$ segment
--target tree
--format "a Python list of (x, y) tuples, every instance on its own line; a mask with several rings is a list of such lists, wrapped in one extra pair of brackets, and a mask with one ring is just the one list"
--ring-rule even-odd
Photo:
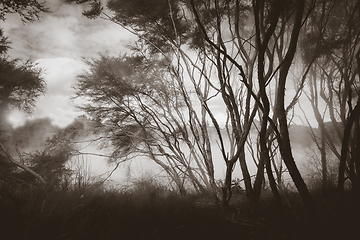
[(279, 75), (277, 93), (276, 99), (277, 103), (277, 107), (276, 110), (278, 115), (279, 127), (279, 131), (280, 135), (278, 139), (281, 154), (284, 161), (305, 205), (310, 215), (313, 215), (315, 211), (315, 207), (311, 196), (304, 181), (303, 180), (293, 158), (291, 149), (291, 145), (289, 136), (287, 116), (287, 110), (285, 107), (285, 92), (287, 77), (297, 49), (297, 45), (302, 24), (304, 14), (305, 10), (305, 1), (298, 1), (296, 5), (294, 6), (296, 10), (294, 18), (294, 22), (289, 43), (282, 62), (280, 62), (279, 67)]
[[(277, 1), (271, 3), (267, 1), (253, 1), (252, 4), (254, 17), (255, 39), (256, 47), (258, 87), (260, 99), (253, 93), (251, 87), (247, 87), (258, 104), (261, 100), (262, 120), (260, 134), (260, 142), (261, 150), (260, 159), (258, 167), (261, 169), (266, 165), (269, 179), (276, 199), (280, 200), (273, 177), (270, 163), (268, 147), (266, 145), (267, 139), (267, 123), (269, 122), (274, 133), (275, 131), (281, 155), (308, 210), (311, 214), (315, 208), (310, 194), (297, 168), (292, 154), (288, 129), (287, 114), (299, 97), (297, 92), (289, 106), (285, 106), (285, 88), (288, 74), (296, 52), (298, 40), (303, 20), (303, 16), (308, 14), (311, 9), (311, 5), (305, 13), (305, 1), (299, 1), (297, 5), (289, 2)], [(242, 73), (242, 67), (228, 52), (224, 45), (218, 45), (210, 40), (204, 27), (201, 27), (205, 40), (217, 51), (227, 59)], [(270, 113), (268, 95), (266, 88), (278, 72), (278, 80), (276, 86), (276, 101), (273, 120), (269, 118)], [(263, 178), (263, 171), (258, 171), (257, 177), (254, 188), (255, 195), (258, 196), (260, 191), (258, 190)], [(195, 2), (191, 1), (196, 18), (196, 13)], [(241, 73), (242, 81), (246, 83), (247, 78)], [(275, 121), (279, 123), (279, 129), (275, 126)], [(278, 57), (278, 62), (274, 61), (274, 56)], [(288, 38), (286, 38), (286, 33), (290, 33)], [(277, 63), (277, 68), (273, 65)], [(196, 22), (201, 25), (200, 21)], [(293, 26), (288, 23), (291, 22)]]
[(143, 56), (128, 56), (124, 55), (116, 58), (103, 56), (88, 62), (91, 70), (78, 76), (78, 82), (76, 88), (76, 96), (88, 99), (88, 103), (81, 107), (98, 123), (98, 130), (106, 135), (105, 139), (110, 142), (115, 149), (111, 157), (117, 161), (124, 161), (140, 154), (148, 157), (160, 166), (172, 179), (181, 193), (186, 193), (186, 185), (190, 184), (196, 189), (203, 192), (214, 188), (214, 180), (212, 162), (204, 160), (200, 157), (206, 155), (206, 142), (201, 142), (205, 133), (202, 127), (203, 120), (198, 118), (191, 101), (191, 96), (182, 86), (176, 71), (163, 60), (154, 58), (148, 59)]

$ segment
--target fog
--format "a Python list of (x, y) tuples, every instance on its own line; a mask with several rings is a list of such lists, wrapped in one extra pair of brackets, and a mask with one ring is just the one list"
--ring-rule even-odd
[[(75, 172), (73, 174), (79, 174), (86, 178), (89, 183), (94, 182), (103, 182), (106, 186), (118, 188), (129, 186), (134, 181), (144, 178), (155, 178), (159, 181), (165, 184), (169, 182), (169, 177), (161, 167), (148, 157), (144, 156), (136, 156), (124, 161), (124, 159), (111, 160), (106, 156), (110, 156), (112, 152), (112, 148), (93, 140), (99, 137), (91, 133), (93, 130), (85, 118), (79, 118), (85, 125), (76, 130), (73, 130), (72, 141), (76, 144), (79, 154), (75, 155), (66, 165)], [(37, 119), (27, 122), (22, 126), (15, 129), (16, 139), (21, 150), (25, 153), (31, 153), (40, 152), (44, 150), (47, 144), (47, 140), (51, 139), (55, 134), (66, 130), (66, 128), (60, 128), (53, 124), (49, 118)], [(309, 133), (309, 127), (295, 125), (290, 126), (290, 134), (294, 159), (304, 177), (316, 168), (316, 161), (317, 151), (316, 146)], [(226, 165), (219, 147), (219, 138), (214, 128), (209, 128), (209, 135), (211, 143), (215, 174), (215, 179), (222, 182), (225, 178)], [(245, 147), (246, 159), (250, 175), (255, 176), (257, 169), (256, 164), (258, 160), (257, 141), (258, 133), (254, 126), (248, 135), (250, 135)], [(239, 164), (237, 162), (233, 170), (233, 179), (237, 179), (241, 180), (243, 178)], [(286, 171), (283, 174), (283, 180), (285, 185), (290, 186), (294, 185)], [(223, 138), (225, 149), (230, 149), (230, 145), (229, 138)], [(278, 167), (281, 162), (279, 154), (274, 158)], [(185, 155), (189, 154), (188, 149), (185, 145), (182, 147)], [(71, 124), (66, 127), (71, 129)], [(225, 134), (224, 128), (221, 134)], [(287, 167), (282, 166), (284, 170)], [(73, 125), (77, 126), (74, 121)]]

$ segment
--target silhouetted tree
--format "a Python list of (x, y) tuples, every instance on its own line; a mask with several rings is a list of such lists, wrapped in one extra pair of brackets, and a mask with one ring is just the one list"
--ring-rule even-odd
[(182, 80), (174, 68), (162, 59), (152, 58), (148, 59), (143, 56), (128, 56), (124, 55), (116, 58), (103, 56), (88, 62), (91, 70), (78, 76), (78, 82), (76, 88), (76, 95), (89, 100), (88, 104), (84, 105), (80, 108), (87, 112), (97, 124), (99, 130), (112, 145), (115, 149), (111, 157), (117, 161), (123, 161), (139, 154), (147, 156), (164, 169), (174, 182), (181, 193), (185, 193), (185, 184), (191, 183), (194, 188), (202, 192), (214, 189), (214, 180), (212, 162), (204, 160), (201, 156), (206, 156), (206, 142), (202, 142), (206, 133), (203, 128), (206, 123), (204, 119), (198, 119), (191, 101), (191, 94), (184, 88)]

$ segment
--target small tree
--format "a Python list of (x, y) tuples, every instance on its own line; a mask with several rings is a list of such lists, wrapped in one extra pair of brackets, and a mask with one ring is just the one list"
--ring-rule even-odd
[[(97, 122), (100, 132), (106, 134), (105, 139), (109, 140), (115, 149), (112, 155), (112, 159), (124, 159), (139, 155), (148, 157), (164, 169), (175, 183), (181, 193), (185, 193), (185, 184), (189, 183), (196, 189), (200, 191), (207, 191), (214, 188), (209, 181), (214, 182), (212, 169), (200, 156), (206, 154), (198, 139), (202, 138), (201, 119), (198, 119), (191, 103), (191, 95), (180, 85), (175, 70), (164, 61), (155, 58), (147, 59), (142, 56), (128, 56), (124, 55), (117, 58), (102, 56), (96, 60), (89, 61), (90, 71), (79, 76), (76, 88), (76, 97), (85, 97), (89, 102), (81, 107)], [(188, 111), (188, 116), (184, 114)]]

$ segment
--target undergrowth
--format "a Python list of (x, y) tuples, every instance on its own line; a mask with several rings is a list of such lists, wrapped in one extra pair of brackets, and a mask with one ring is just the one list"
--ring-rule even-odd
[(42, 190), (4, 195), (0, 203), (0, 235), (7, 237), (1, 239), (198, 239), (218, 237), (219, 238), (232, 236), (237, 230), (222, 217), (222, 212), (214, 207), (202, 207), (194, 203), (198, 197), (191, 194), (183, 196), (155, 187), (138, 187), (123, 191), (119, 190), (103, 190), (99, 189), (90, 191), (79, 190), (42, 192)]
[(93, 189), (77, 189), (58, 191), (52, 191), (41, 189), (3, 194), (0, 204), (0, 239), (59, 239), (63, 240), (72, 239), (184, 239), (293, 239), (334, 239), (346, 235), (347, 227), (353, 227), (346, 211), (341, 213), (342, 220), (337, 222), (336, 214), (332, 212), (334, 201), (333, 195), (326, 196), (314, 194), (318, 203), (321, 222), (318, 229), (312, 229), (299, 197), (296, 193), (287, 193), (284, 202), (286, 207), (285, 216), (280, 215), (271, 196), (262, 199), (259, 204), (254, 205), (242, 200), (245, 196), (234, 196), (238, 201), (234, 201), (229, 209), (225, 210), (214, 204), (207, 204), (212, 201), (211, 197), (197, 194), (179, 195), (164, 188), (160, 185), (147, 182), (143, 182), (122, 190), (97, 188)]

